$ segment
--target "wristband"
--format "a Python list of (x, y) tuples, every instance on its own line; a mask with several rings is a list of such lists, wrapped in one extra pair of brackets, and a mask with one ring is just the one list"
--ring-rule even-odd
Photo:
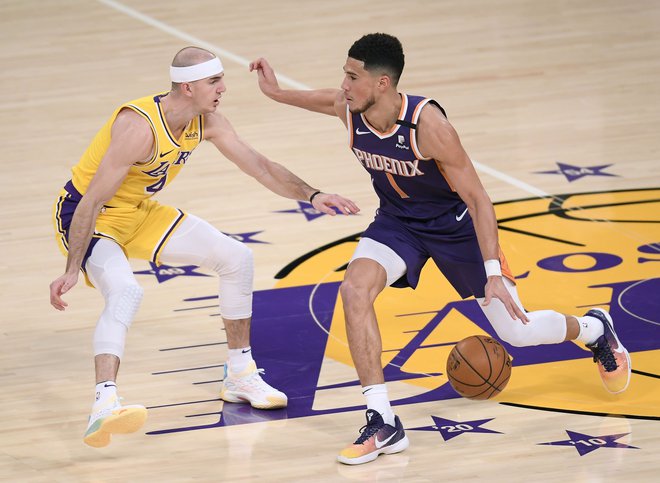
[(495, 259), (485, 260), (484, 265), (487, 277), (496, 276), (502, 276), (501, 268), (499, 260)]
[(322, 192), (318, 190), (317, 190), (310, 196), (309, 201), (311, 203), (313, 203), (313, 199), (319, 194)]

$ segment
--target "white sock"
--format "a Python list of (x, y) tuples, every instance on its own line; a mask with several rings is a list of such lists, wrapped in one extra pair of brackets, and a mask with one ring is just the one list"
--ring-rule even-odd
[(367, 408), (374, 410), (380, 413), (385, 423), (393, 426), (395, 425), (394, 416), (389, 400), (386, 385), (384, 384), (376, 384), (378, 385), (365, 386), (362, 388), (362, 392), (365, 396), (367, 401)]
[(250, 345), (248, 347), (236, 349), (229, 349), (229, 356), (228, 354), (229, 365), (231, 372), (235, 373), (239, 373), (245, 370), (246, 368), (253, 360), (252, 354)]
[(104, 404), (107, 399), (117, 396), (117, 389), (115, 381), (103, 381), (103, 382), (96, 384), (95, 393), (95, 398), (94, 407)]
[(583, 317), (576, 317), (579, 328), (579, 333), (576, 339), (586, 344), (593, 344), (598, 338), (604, 334), (604, 329), (602, 321), (597, 318), (589, 316), (585, 316)]

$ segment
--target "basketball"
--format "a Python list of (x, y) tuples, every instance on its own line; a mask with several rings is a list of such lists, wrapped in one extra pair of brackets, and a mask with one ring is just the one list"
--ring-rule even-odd
[(447, 362), (446, 372), (451, 386), (462, 396), (469, 399), (482, 400), (488, 399), (497, 395), (504, 389), (508, 382), (511, 374), (511, 359), (505, 348), (497, 341), (489, 336), (475, 335), (466, 338), (457, 343), (450, 353)]

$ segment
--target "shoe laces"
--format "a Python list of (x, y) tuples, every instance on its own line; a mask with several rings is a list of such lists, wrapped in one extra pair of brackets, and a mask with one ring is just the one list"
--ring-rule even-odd
[(266, 372), (263, 368), (259, 368), (247, 375), (240, 377), (233, 377), (237, 382), (240, 381), (240, 384), (248, 385), (254, 388), (262, 389), (271, 387), (260, 377)]
[(94, 411), (90, 414), (89, 421), (95, 420), (105, 416), (109, 414), (116, 409), (122, 406), (121, 402), (123, 401), (123, 397), (117, 397), (109, 404), (105, 405), (105, 406)]
[(594, 347), (590, 347), (593, 353), (593, 362), (599, 362), (603, 366), (606, 372), (614, 372), (618, 367), (615, 357), (611, 348), (604, 336), (602, 336)]
[(361, 434), (355, 442), (355, 444), (362, 444), (377, 433), (381, 428), (383, 424), (379, 424), (378, 418), (372, 417), (367, 423), (367, 424), (361, 427), (359, 431)]

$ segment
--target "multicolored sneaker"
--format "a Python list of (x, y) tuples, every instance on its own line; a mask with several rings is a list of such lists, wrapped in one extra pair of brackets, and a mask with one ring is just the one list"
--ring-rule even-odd
[(112, 433), (122, 434), (135, 432), (141, 428), (145, 422), (147, 417), (147, 411), (145, 407), (140, 405), (121, 405), (120, 398), (113, 396), (104, 403), (102, 408), (98, 409), (90, 415), (87, 429), (84, 435), (83, 441), (88, 445), (94, 447), (103, 447), (109, 445)]
[(261, 376), (265, 371), (262, 369), (257, 369), (256, 362), (252, 361), (248, 365), (245, 370), (240, 373), (233, 373), (229, 367), (229, 363), (225, 363), (225, 373), (223, 383), (220, 392), (220, 397), (223, 401), (236, 403), (241, 402), (246, 402), (250, 403), (252, 407), (259, 409), (269, 409), (282, 408), (287, 406), (288, 400), (287, 396), (282, 392), (272, 387), (263, 380)]
[(593, 360), (597, 363), (599, 372), (604, 385), (607, 390), (612, 393), (619, 393), (625, 391), (629, 384), (631, 375), (631, 362), (629, 353), (621, 343), (614, 330), (612, 318), (607, 311), (599, 308), (595, 308), (587, 312), (585, 315), (599, 319), (603, 324), (604, 330), (604, 334), (597, 339), (593, 344), (586, 345), (593, 353)]
[(380, 413), (369, 408), (366, 412), (367, 424), (360, 429), (361, 434), (355, 442), (340, 452), (338, 459), (339, 462), (350, 465), (356, 465), (366, 463), (374, 460), (381, 454), (392, 454), (400, 452), (404, 450), (409, 446), (409, 442), (399, 418), (395, 415), (395, 427), (385, 423)]

